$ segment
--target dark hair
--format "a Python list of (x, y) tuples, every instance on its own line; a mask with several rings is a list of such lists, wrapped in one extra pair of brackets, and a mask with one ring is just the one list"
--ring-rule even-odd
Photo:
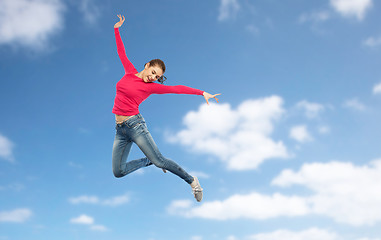
[[(166, 69), (166, 67), (164, 63), (161, 59), (154, 59), (147, 63), (151, 64), (149, 65), (151, 66), (157, 66), (161, 68), (163, 72), (163, 75)], [(158, 83), (159, 81), (162, 85), (166, 79), (166, 78), (167, 77), (163, 76), (159, 78), (158, 81)]]
[(166, 67), (164, 63), (161, 59), (154, 59), (149, 62), (150, 66), (157, 66), (161, 68), (163, 72), (164, 73), (166, 69)]

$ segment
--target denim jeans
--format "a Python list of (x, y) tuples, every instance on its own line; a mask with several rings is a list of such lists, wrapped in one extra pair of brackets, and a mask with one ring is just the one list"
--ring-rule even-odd
[[(115, 177), (119, 178), (124, 176), (143, 167), (154, 165), (159, 168), (167, 170), (178, 176), (190, 184), (195, 179), (190, 175), (176, 163), (173, 161), (164, 157), (160, 152), (150, 133), (149, 132), (144, 119), (141, 114), (137, 114), (120, 124), (116, 124), (116, 134), (113, 146), (112, 159), (112, 166)], [(135, 143), (147, 157), (144, 158), (128, 161), (127, 160), (132, 144)]]

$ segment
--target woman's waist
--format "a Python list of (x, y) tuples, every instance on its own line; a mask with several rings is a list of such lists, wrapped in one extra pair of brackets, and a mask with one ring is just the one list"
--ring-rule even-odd
[(120, 124), (126, 121), (132, 117), (137, 115), (135, 115), (127, 116), (115, 114), (115, 119), (117, 124)]

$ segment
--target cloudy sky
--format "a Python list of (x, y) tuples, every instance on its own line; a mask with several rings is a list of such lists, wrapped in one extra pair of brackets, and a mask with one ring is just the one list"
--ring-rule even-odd
[[(381, 69), (381, 4), (374, 0), (221, 0), (205, 1), (165, 0), (161, 1), (87, 0), (0, 0), (0, 240), (50, 239), (179, 240), (381, 240)], [(120, 31), (129, 57), (139, 71), (149, 59), (160, 58), (166, 62), (167, 85), (185, 85), (213, 93), (221, 93), (220, 102), (206, 105), (203, 97), (187, 95), (153, 95), (139, 107), (161, 152), (198, 177), (204, 190), (204, 199), (200, 204), (196, 202), (188, 185), (176, 176), (151, 166), (120, 179), (114, 178), (111, 168), (111, 151), (115, 133), (112, 109), (116, 84), (124, 72), (116, 51), (113, 24), (118, 21), (117, 14), (126, 15), (126, 21)], [(141, 158), (142, 154), (135, 145), (129, 159)]]

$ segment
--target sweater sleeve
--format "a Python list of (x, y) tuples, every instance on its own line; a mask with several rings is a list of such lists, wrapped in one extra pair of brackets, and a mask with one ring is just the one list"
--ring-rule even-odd
[(114, 28), (115, 36), (116, 40), (117, 50), (119, 57), (122, 63), (126, 74), (133, 73), (131, 74), (137, 73), (137, 71), (133, 65), (129, 60), (126, 55), (124, 45), (119, 32), (119, 28)]
[(151, 93), (154, 94), (167, 94), (171, 93), (178, 94), (186, 94), (199, 95), (203, 95), (203, 91), (193, 88), (181, 85), (173, 86), (169, 86), (156, 83), (149, 83), (150, 85)]

